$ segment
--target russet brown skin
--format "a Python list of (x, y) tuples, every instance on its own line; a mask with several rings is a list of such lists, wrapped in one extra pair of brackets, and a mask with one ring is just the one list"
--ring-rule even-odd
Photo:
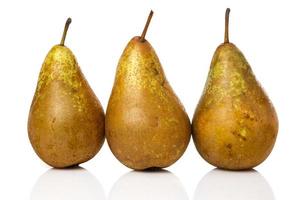
[(256, 79), (252, 71), (250, 66), (241, 52), (234, 44), (225, 41), (225, 43), (220, 45), (217, 49), (213, 57), (206, 85), (202, 96), (195, 112), (192, 124), (193, 134), (193, 139), (197, 149), (202, 157), (208, 162), (213, 165), (220, 168), (232, 170), (241, 170), (250, 169), (262, 163), (268, 156), (272, 150), (275, 142), (278, 130), (278, 119), (274, 107)]
[(134, 37), (128, 44), (121, 57), (117, 69), (115, 81), (107, 108), (105, 124), (107, 141), (111, 150), (118, 160), (128, 167), (133, 169), (140, 170), (151, 168), (161, 168), (168, 167), (180, 158), (186, 149), (190, 139), (191, 131), (191, 127), (189, 119), (183, 107), (167, 81), (158, 58), (154, 50), (148, 41), (139, 37)]
[(76, 59), (71, 50), (63, 45), (56, 45), (49, 52), (43, 64), (39, 77), (38, 83), (29, 113), (28, 126), (29, 139), (36, 153), (43, 161), (52, 166), (58, 168), (64, 168), (80, 164), (94, 157), (100, 149), (104, 141), (104, 120), (104, 113), (100, 103), (88, 84), (77, 63)]

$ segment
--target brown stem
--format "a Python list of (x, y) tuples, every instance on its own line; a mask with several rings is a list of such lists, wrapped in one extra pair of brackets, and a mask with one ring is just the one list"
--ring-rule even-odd
[(69, 26), (70, 25), (72, 21), (71, 18), (68, 18), (65, 24), (64, 30), (60, 44), (60, 45), (64, 46), (66, 36)]
[(225, 30), (224, 43), (229, 43), (228, 27), (229, 25), (229, 18), (230, 8), (228, 8), (226, 9), (225, 18)]
[(152, 17), (153, 15), (153, 11), (151, 10), (146, 23), (143, 31), (140, 37), (140, 41), (143, 42), (145, 41), (145, 38), (147, 31), (148, 28)]

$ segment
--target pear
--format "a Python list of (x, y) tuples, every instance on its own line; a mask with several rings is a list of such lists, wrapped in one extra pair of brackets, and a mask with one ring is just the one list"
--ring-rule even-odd
[(189, 119), (182, 105), (170, 86), (166, 78), (158, 57), (149, 42), (144, 38), (151, 19), (153, 12), (151, 11), (142, 35), (132, 38), (125, 49), (119, 61), (112, 91), (106, 112), (105, 127), (106, 136), (110, 149), (119, 161), (128, 167), (137, 170), (142, 170), (152, 168), (161, 168), (168, 167), (180, 158), (186, 149), (190, 139), (191, 131), (191, 127)]
[(243, 170), (252, 168), (263, 162), (268, 156), (272, 150), (277, 136), (278, 128), (278, 119), (274, 107), (256, 79), (249, 64), (240, 50), (233, 44), (229, 42), (228, 31), (229, 13), (231, 9), (227, 9), (225, 16), (225, 41), (216, 50), (213, 57), (210, 68), (204, 91), (194, 114), (192, 123), (193, 139), (197, 149), (201, 156), (209, 163), (217, 167), (230, 170)]
[(44, 61), (39, 77), (35, 93), (30, 110), (28, 122), (28, 131), (30, 141), (36, 153), (43, 161), (52, 166), (58, 168), (64, 168), (80, 164), (94, 157), (100, 149), (104, 141), (105, 135), (105, 124), (104, 113), (100, 103), (87, 82), (79, 67), (75, 57), (69, 48), (64, 45), (66, 35), (71, 19), (69, 18), (66, 23), (62, 39), (60, 44), (53, 47), (49, 52)]

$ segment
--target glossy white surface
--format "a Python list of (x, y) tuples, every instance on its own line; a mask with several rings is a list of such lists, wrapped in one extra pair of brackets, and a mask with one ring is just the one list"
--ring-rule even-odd
[(101, 184), (96, 177), (83, 168), (74, 168), (72, 169), (59, 170), (57, 169), (50, 169), (40, 176), (38, 180), (35, 184), (32, 190), (31, 195), (31, 200), (38, 200), (42, 199), (47, 200), (61, 199), (68, 200), (78, 200), (87, 199), (94, 200), (105, 199), (105, 194)]
[(188, 196), (182, 184), (178, 178), (171, 172), (167, 171), (145, 172), (138, 172), (132, 171), (134, 172), (129, 172), (119, 178), (112, 188), (107, 199), (112, 200), (148, 200), (152, 199), (163, 200), (167, 199), (182, 200), (187, 200)]
[(211, 171), (204, 176), (199, 183), (195, 192), (194, 200), (200, 200), (205, 199), (216, 200), (220, 199), (227, 200), (241, 200), (239, 199), (248, 200), (253, 200), (251, 199), (260, 200), (274, 200), (275, 198), (271, 187), (262, 175), (258, 172), (254, 170), (252, 171), (232, 172), (215, 169)]

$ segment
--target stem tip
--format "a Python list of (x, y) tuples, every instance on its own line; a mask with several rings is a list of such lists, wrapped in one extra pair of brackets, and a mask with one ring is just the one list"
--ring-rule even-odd
[(148, 28), (154, 12), (151, 10), (149, 14), (148, 18), (143, 31), (140, 38), (140, 41), (143, 42), (145, 41), (145, 38), (147, 31)]
[(229, 43), (229, 32), (228, 34), (229, 30), (228, 31), (229, 27), (228, 29), (229, 24), (229, 20), (230, 8), (227, 8), (225, 14), (225, 30), (224, 43)]
[(65, 25), (64, 30), (60, 44), (60, 45), (64, 46), (66, 36), (70, 23), (71, 25), (72, 19), (69, 17), (66, 21)]

